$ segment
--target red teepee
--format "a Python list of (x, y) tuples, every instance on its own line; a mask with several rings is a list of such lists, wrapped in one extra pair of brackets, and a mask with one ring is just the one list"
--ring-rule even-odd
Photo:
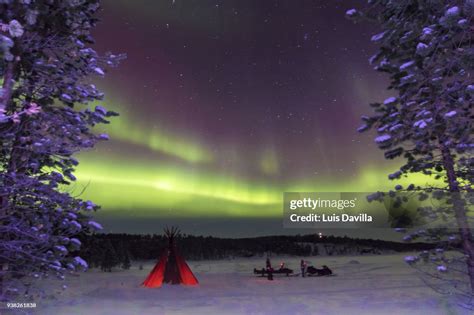
[(165, 234), (168, 238), (168, 247), (161, 256), (158, 262), (143, 283), (143, 286), (151, 288), (159, 287), (164, 283), (191, 285), (197, 285), (198, 281), (185, 261), (179, 254), (176, 249), (174, 242), (174, 238), (178, 233), (178, 228), (173, 228), (169, 229), (165, 228)]

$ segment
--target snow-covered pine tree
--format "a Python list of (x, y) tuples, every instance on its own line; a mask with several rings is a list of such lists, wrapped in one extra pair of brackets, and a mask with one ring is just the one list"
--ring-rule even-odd
[[(464, 278), (469, 281), (467, 294), (474, 292), (474, 246), (472, 232), (472, 211), (467, 211), (473, 204), (465, 194), (472, 194), (474, 181), (473, 135), (474, 115), (474, 46), (474, 0), (369, 0), (367, 7), (361, 10), (351, 9), (345, 14), (356, 21), (369, 20), (377, 24), (381, 32), (371, 37), (379, 51), (369, 59), (375, 70), (387, 73), (390, 79), (389, 89), (393, 90), (394, 94), (381, 103), (370, 104), (374, 111), (373, 115), (362, 117), (363, 125), (359, 128), (360, 132), (372, 129), (378, 132), (374, 142), (384, 151), (387, 159), (402, 157), (406, 162), (394, 173), (388, 177), (395, 180), (410, 173), (420, 173), (432, 176), (440, 182), (435, 188), (411, 185), (407, 187), (395, 186), (395, 191), (418, 191), (424, 199), (427, 192), (434, 198), (448, 200), (445, 206), (421, 209), (424, 217), (447, 222), (431, 230), (421, 230), (406, 236), (406, 240), (424, 237), (460, 247), (462, 254)], [(437, 277), (450, 269), (445, 265), (454, 261), (443, 254), (443, 248), (425, 253), (436, 266)], [(455, 230), (450, 230), (450, 218), (454, 224)]]
[(94, 203), (75, 198), (62, 187), (75, 181), (74, 170), (78, 162), (73, 156), (76, 152), (93, 147), (97, 142), (109, 138), (105, 134), (95, 135), (90, 128), (99, 123), (108, 123), (107, 118), (116, 114), (99, 105), (93, 109), (87, 108), (86, 104), (102, 99), (103, 95), (90, 80), (94, 76), (104, 76), (106, 67), (117, 65), (124, 56), (109, 54), (100, 57), (90, 46), (93, 42), (90, 33), (97, 21), (96, 14), (99, 9), (99, 0), (49, 0), (23, 1), (3, 0), (0, 5), (0, 140), (0, 299), (8, 300), (19, 294), (24, 294), (24, 285), (30, 283), (32, 279), (53, 276), (63, 279), (66, 274), (87, 267), (87, 263), (81, 258), (72, 254), (82, 245), (75, 235), (101, 228), (99, 224), (91, 220), (90, 213), (99, 208)]

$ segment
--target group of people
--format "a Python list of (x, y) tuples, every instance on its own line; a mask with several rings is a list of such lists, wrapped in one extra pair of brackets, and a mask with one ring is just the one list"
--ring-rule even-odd
[[(328, 268), (325, 264), (322, 268), (323, 269), (318, 269), (312, 266), (307, 267), (307, 262), (303, 259), (301, 259), (300, 263), (301, 277), (305, 277), (308, 272), (311, 275), (315, 275), (319, 276), (330, 275), (332, 274), (332, 270)], [(271, 264), (270, 258), (268, 256), (266, 259), (266, 267), (267, 279), (269, 280), (273, 280), (273, 276), (274, 270)], [(280, 269), (279, 270), (281, 271), (285, 269), (289, 270), (291, 269), (286, 268), (285, 264), (283, 261), (280, 265)]]

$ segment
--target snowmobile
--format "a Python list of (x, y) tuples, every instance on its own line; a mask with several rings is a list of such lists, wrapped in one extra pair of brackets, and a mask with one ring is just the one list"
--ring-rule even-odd
[(331, 269), (328, 266), (324, 265), (323, 265), (322, 269), (319, 269), (312, 266), (307, 267), (307, 268), (306, 272), (308, 276), (328, 276), (333, 275), (333, 273)]

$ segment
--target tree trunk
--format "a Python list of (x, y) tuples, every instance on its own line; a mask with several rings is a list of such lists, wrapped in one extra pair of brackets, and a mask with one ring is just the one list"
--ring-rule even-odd
[(13, 90), (14, 81), (13, 83), (15, 68), (16, 68), (16, 64), (12, 62), (8, 62), (10, 63), (7, 63), (2, 85), (3, 93), (2, 97), (0, 99), (0, 111), (6, 111), (8, 103), (10, 102)]
[(458, 227), (463, 249), (467, 259), (467, 269), (470, 282), (471, 292), (474, 293), (474, 247), (472, 235), (468, 220), (464, 203), (460, 194), (459, 184), (458, 183), (454, 168), (454, 161), (449, 149), (443, 145), (441, 147), (444, 168), (445, 168), (447, 175), (449, 190), (451, 192), (455, 217)]
[[(4, 292), (3, 288), (4, 284), (3, 278), (3, 274), (5, 267), (5, 262), (1, 260), (0, 261), (0, 301), (3, 300)], [(7, 201), (6, 197), (0, 195), (0, 217), (2, 217), (6, 213)], [(0, 242), (2, 242), (6, 241), (5, 237), (7, 236), (5, 235), (1, 235), (0, 238)], [(4, 224), (2, 223), (0, 222), (0, 224)]]
[[(0, 113), (5, 113), (10, 102), (12, 96), (14, 84), (14, 79), (16, 67), (16, 61), (7, 63), (3, 79), (2, 89), (3, 93), (0, 99)], [(0, 217), (4, 217), (7, 213), (8, 201), (8, 196), (3, 195), (3, 191), (1, 196), (0, 194)], [(3, 297), (5, 293), (3, 289), (4, 285), (4, 277), (1, 273), (5, 271), (6, 267), (5, 261), (0, 261), (0, 297)], [(0, 235), (0, 242), (7, 242), (6, 235)], [(5, 182), (0, 184), (5, 185)]]

